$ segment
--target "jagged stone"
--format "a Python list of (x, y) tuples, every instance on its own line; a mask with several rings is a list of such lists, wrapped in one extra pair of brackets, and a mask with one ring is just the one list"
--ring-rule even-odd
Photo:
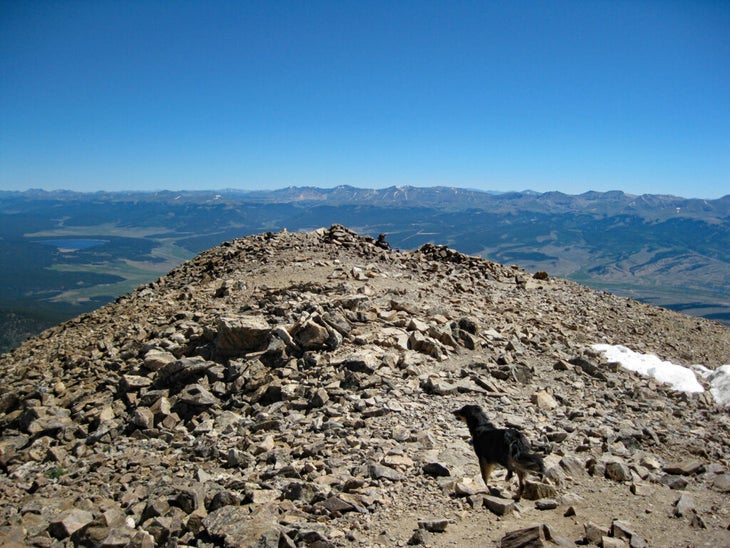
[(337, 496), (332, 496), (321, 502), (317, 505), (330, 513), (335, 513), (340, 514), (353, 511), (355, 510), (355, 506), (348, 502)]
[(211, 406), (219, 403), (219, 400), (204, 387), (201, 385), (196, 383), (186, 386), (179, 396), (179, 401), (185, 404), (195, 406)]
[(327, 348), (330, 337), (330, 333), (326, 326), (311, 319), (309, 319), (293, 328), (292, 335), (294, 340), (299, 346), (305, 350), (318, 350)]
[(548, 498), (553, 498), (557, 496), (557, 489), (553, 486), (548, 484), (530, 480), (526, 480), (524, 486), (522, 497), (528, 500), (536, 500)]
[(545, 391), (539, 391), (531, 396), (531, 400), (539, 409), (543, 409), (547, 410), (556, 408), (559, 404), (552, 395)]
[(215, 494), (207, 507), (208, 512), (212, 512), (226, 506), (236, 506), (241, 504), (242, 498), (238, 493), (228, 490), (223, 490)]
[(262, 548), (279, 548), (281, 533), (275, 514), (270, 506), (263, 506), (251, 512), (247, 507), (228, 505), (212, 512), (203, 519), (203, 524), (209, 535), (214, 538), (221, 539), (225, 546), (256, 546)]
[(64, 539), (69, 537), (75, 532), (93, 521), (93, 515), (88, 511), (77, 508), (73, 508), (62, 513), (49, 524), (48, 531), (52, 537), (59, 539)]
[(418, 528), (413, 533), (409, 539), (407, 543), (409, 546), (422, 545), (428, 544), (431, 537), (430, 533), (424, 529)]
[(203, 377), (206, 373), (214, 364), (201, 357), (186, 357), (168, 363), (158, 370), (155, 376), (155, 383), (156, 387), (177, 387), (186, 385), (194, 382)]
[(609, 537), (609, 529), (605, 527), (602, 527), (592, 522), (584, 523), (584, 538), (586, 542), (596, 544), (598, 545), (602, 540), (604, 538)]
[(687, 488), (688, 482), (684, 477), (670, 474), (665, 474), (659, 478), (659, 483), (668, 487), (673, 490), (681, 490)]
[(375, 355), (368, 353), (358, 352), (360, 353), (354, 353), (338, 361), (333, 363), (334, 366), (346, 369), (352, 372), (373, 374), (379, 365), (379, 361)]
[(225, 356), (233, 356), (265, 349), (271, 328), (264, 318), (256, 316), (241, 316), (237, 317), (220, 317), (217, 325), (216, 350)]
[(140, 407), (135, 410), (134, 415), (132, 421), (135, 425), (143, 429), (150, 429), (154, 427), (154, 413), (148, 408), (144, 407)]
[(569, 360), (569, 363), (578, 367), (584, 372), (593, 377), (604, 381), (608, 380), (606, 376), (595, 364), (588, 360), (582, 357), (576, 357)]
[(121, 390), (125, 392), (129, 392), (136, 391), (149, 386), (152, 384), (152, 379), (144, 376), (129, 374), (123, 375), (119, 385)]
[(144, 364), (145, 368), (151, 371), (158, 371), (170, 363), (174, 362), (176, 359), (175, 355), (168, 351), (157, 349), (151, 349), (144, 355)]
[(387, 466), (382, 465), (374, 463), (370, 463), (368, 470), (369, 474), (373, 479), (387, 479), (393, 481), (402, 481), (403, 477), (401, 473), (394, 469)]

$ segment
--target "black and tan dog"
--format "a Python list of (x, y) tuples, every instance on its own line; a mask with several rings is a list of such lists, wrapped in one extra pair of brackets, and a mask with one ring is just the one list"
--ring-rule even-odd
[(490, 422), (479, 405), (466, 405), (453, 412), (456, 417), (467, 424), (472, 437), (472, 443), (479, 462), (482, 477), (489, 491), (489, 478), (496, 464), (500, 464), (508, 470), (507, 480), (511, 479), (513, 472), (517, 474), (519, 482), (517, 501), (521, 497), (525, 478), (530, 471), (543, 475), (545, 470), (542, 458), (532, 451), (528, 440), (522, 433), (514, 429), (498, 429)]

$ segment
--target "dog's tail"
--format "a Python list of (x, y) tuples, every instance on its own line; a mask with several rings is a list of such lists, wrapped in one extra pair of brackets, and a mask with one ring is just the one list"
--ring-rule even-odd
[(516, 467), (526, 471), (531, 471), (544, 476), (545, 470), (544, 461), (540, 455), (532, 451), (528, 441), (522, 434), (517, 434), (515, 439), (510, 442), (510, 459)]
[(536, 453), (528, 451), (526, 452), (522, 452), (514, 456), (513, 460), (519, 467), (525, 470), (534, 472), (541, 475), (541, 476), (545, 474), (545, 466), (542, 457)]

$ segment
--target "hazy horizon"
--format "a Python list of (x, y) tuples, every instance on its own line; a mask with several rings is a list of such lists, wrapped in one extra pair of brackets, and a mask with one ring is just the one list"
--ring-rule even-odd
[(595, 192), (603, 193), (620, 192), (630, 196), (638, 196), (645, 194), (673, 196), (684, 199), (713, 200), (720, 199), (730, 196), (730, 192), (713, 197), (697, 196), (684, 196), (659, 192), (638, 194), (619, 189), (611, 189), (596, 191), (591, 189), (580, 192), (564, 192), (560, 190), (551, 190), (537, 191), (529, 188), (508, 190), (500, 190), (463, 187), (457, 187), (450, 185), (433, 185), (429, 186), (411, 185), (389, 185), (368, 187), (343, 184), (325, 187), (314, 185), (291, 185), (274, 188), (216, 188), (182, 189), (170, 188), (148, 189), (113, 189), (75, 190), (67, 188), (55, 188), (51, 189), (37, 187), (4, 189), (0, 187), (0, 191), (17, 192), (32, 192), (36, 191), (52, 193), (57, 192), (86, 193), (90, 194), (97, 193), (148, 193), (152, 194), (163, 192), (173, 193), (180, 192), (222, 193), (231, 192), (241, 193), (256, 192), (274, 192), (293, 188), (302, 189), (330, 190), (340, 187), (347, 187), (359, 190), (383, 190), (391, 188), (413, 188), (418, 189), (441, 188), (452, 188), (460, 190), (479, 192), (490, 194), (528, 193), (542, 194), (553, 192), (557, 192), (572, 196)]

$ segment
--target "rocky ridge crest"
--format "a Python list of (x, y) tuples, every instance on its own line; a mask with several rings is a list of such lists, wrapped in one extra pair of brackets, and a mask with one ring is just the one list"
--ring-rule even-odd
[[(50, 329), (0, 359), (0, 541), (1, 545), (174, 546), (290, 546), (501, 545), (716, 546), (729, 543), (730, 419), (709, 394), (685, 395), (608, 363), (589, 348), (594, 343), (621, 344), (683, 364), (702, 363), (712, 368), (730, 361), (730, 330), (723, 326), (593, 290), (562, 279), (529, 276), (525, 271), (428, 244), (413, 253), (382, 249), (377, 242), (338, 225), (308, 233), (262, 234), (223, 243), (110, 305)], [(450, 413), (467, 402), (481, 404), (497, 425), (522, 428), (549, 465), (545, 481), (531, 480), (522, 502), (509, 498), (514, 486), (495, 473), (495, 492), (485, 493), (465, 429)]]

